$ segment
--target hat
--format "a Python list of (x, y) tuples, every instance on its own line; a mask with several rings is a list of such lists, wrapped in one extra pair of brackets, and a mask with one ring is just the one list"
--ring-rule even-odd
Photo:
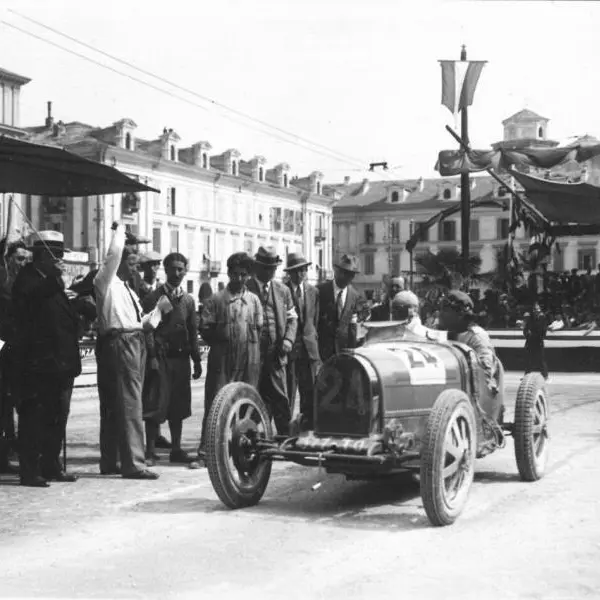
[(239, 266), (244, 268), (250, 269), (253, 263), (252, 257), (245, 252), (237, 252), (229, 256), (226, 264), (228, 270)]
[(419, 300), (417, 295), (410, 291), (406, 290), (400, 292), (395, 295), (392, 301), (392, 308), (407, 307), (412, 307), (419, 308)]
[(162, 259), (160, 254), (154, 251), (149, 251), (149, 252), (142, 254), (139, 259), (139, 264), (154, 263), (160, 263)]
[(333, 265), (345, 271), (355, 273), (359, 273), (360, 271), (358, 267), (358, 260), (356, 256), (348, 254), (344, 254)]
[(447, 300), (450, 307), (456, 310), (463, 312), (469, 313), (473, 311), (474, 305), (473, 301), (469, 295), (464, 292), (457, 290), (451, 290), (448, 294)]
[(270, 246), (266, 247), (260, 246), (258, 250), (254, 257), (255, 263), (269, 267), (274, 267), (282, 263), (282, 261), (275, 251), (274, 247)]
[(287, 267), (283, 270), (290, 271), (300, 269), (308, 266), (312, 264), (311, 262), (307, 261), (305, 257), (300, 253), (289, 253), (287, 260)]
[(64, 244), (64, 235), (60, 232), (52, 230), (45, 230), (30, 234), (28, 246), (30, 248), (48, 247), (51, 250), (60, 250), (65, 251)]

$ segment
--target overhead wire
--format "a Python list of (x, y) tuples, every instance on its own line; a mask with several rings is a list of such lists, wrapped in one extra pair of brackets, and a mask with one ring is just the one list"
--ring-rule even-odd
[[(12, 9), (6, 10), (34, 24), (108, 58), (143, 74), (200, 99), (237, 116), (267, 128), (296, 140), (301, 144), (262, 129), (252, 128), (281, 141), (309, 150), (335, 160), (349, 164), (361, 165), (362, 170), (366, 170), (362, 160), (308, 139), (245, 113), (178, 84), (152, 72), (137, 66), (127, 61), (47, 25), (37, 20)], [(182, 97), (134, 76), (123, 72), (82, 54), (4, 20), (0, 20), (4, 24), (21, 32), (102, 67), (175, 98), (185, 101), (206, 111), (206, 107)], [(248, 127), (248, 124), (232, 118), (226, 114), (220, 116)], [(305, 148), (306, 144), (315, 148)]]

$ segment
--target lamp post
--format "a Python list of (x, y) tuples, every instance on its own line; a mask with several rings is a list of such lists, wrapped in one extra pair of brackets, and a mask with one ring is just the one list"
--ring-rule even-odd
[[(410, 289), (413, 290), (414, 286), (414, 279), (413, 274), (414, 270), (413, 255), (413, 249), (412, 246), (409, 252), (410, 262), (409, 261), (410, 273), (409, 272), (410, 280)], [(411, 219), (409, 222), (409, 239), (411, 239), (414, 233), (414, 228), (415, 222)]]

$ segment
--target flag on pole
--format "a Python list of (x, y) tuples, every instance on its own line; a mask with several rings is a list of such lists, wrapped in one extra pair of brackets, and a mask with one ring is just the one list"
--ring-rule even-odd
[(483, 67), (487, 61), (459, 61), (441, 60), (440, 62), (442, 73), (442, 104), (448, 108), (455, 116), (459, 113), (462, 108), (472, 105), (475, 91)]

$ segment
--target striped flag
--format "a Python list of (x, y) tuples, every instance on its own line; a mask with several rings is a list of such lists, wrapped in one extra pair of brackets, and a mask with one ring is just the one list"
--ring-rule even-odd
[(442, 80), (442, 104), (448, 108), (456, 116), (460, 110), (472, 104), (475, 91), (483, 67), (487, 61), (455, 61), (441, 60)]

